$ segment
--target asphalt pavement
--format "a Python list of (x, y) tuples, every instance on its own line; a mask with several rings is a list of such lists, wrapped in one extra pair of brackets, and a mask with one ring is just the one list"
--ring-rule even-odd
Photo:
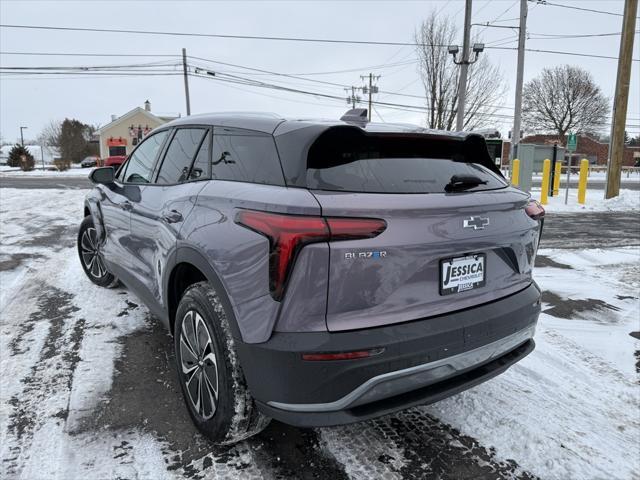
[(8, 176), (0, 176), (0, 188), (42, 189), (86, 189), (91, 188), (91, 182), (88, 177), (82, 176), (53, 177), (49, 176)]

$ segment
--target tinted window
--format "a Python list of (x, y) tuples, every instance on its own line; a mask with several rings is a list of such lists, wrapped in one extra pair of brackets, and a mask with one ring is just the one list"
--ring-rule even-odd
[(119, 172), (119, 178), (125, 182), (130, 183), (148, 183), (151, 178), (155, 160), (169, 131), (164, 130), (146, 138), (131, 155), (127, 163), (122, 171), (122, 176)]
[(497, 173), (493, 172), (486, 148), (482, 149), (475, 141), (467, 142), (457, 139), (446, 139), (415, 135), (367, 135), (342, 131), (324, 133), (314, 144), (309, 152), (307, 166), (307, 187), (314, 189), (377, 193), (441, 193), (447, 191), (446, 186), (452, 182), (452, 177), (478, 179), (475, 184), (459, 190), (474, 191), (502, 188), (507, 184)]
[(207, 131), (204, 129), (188, 129), (184, 128), (177, 130), (168, 147), (161, 166), (156, 183), (161, 184), (174, 184), (186, 181), (189, 177), (191, 166), (202, 141)]
[(216, 127), (214, 131), (214, 140), (212, 160), (212, 179), (227, 180), (276, 185), (285, 185), (273, 137), (269, 135), (245, 130)]
[(198, 152), (189, 176), (189, 180), (195, 180), (203, 178), (208, 178), (210, 161), (210, 152), (211, 134), (207, 133), (206, 137), (202, 143)]

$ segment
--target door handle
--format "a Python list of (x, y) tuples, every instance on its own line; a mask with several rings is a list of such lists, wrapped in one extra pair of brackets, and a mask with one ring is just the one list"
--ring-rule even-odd
[(163, 211), (161, 217), (163, 221), (170, 224), (173, 223), (181, 222), (183, 219), (182, 214), (176, 210), (171, 210), (167, 211)]
[(128, 201), (124, 201), (124, 202), (118, 204), (118, 205), (122, 210), (127, 211), (131, 211), (133, 208), (132, 204)]

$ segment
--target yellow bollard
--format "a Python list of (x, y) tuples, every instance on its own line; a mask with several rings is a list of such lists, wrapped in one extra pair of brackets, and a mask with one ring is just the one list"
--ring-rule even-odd
[(541, 189), (541, 198), (540, 202), (545, 206), (548, 202), (548, 196), (550, 176), (551, 164), (551, 159), (545, 159), (543, 165), (543, 171)]
[(512, 185), (517, 186), (519, 186), (519, 171), (520, 161), (517, 159), (513, 159), (512, 163), (511, 180)]
[(580, 166), (579, 178), (578, 193), (578, 204), (585, 204), (586, 195), (586, 191), (588, 175), (589, 167), (589, 161), (586, 159), (582, 159)]
[(553, 195), (556, 196), (559, 194), (560, 182), (562, 167), (562, 162), (558, 160), (556, 163), (555, 168), (554, 178), (553, 191)]

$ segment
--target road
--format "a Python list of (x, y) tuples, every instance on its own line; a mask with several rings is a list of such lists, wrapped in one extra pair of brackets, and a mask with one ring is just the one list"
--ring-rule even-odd
[(541, 248), (563, 248), (567, 249), (576, 248), (606, 248), (622, 246), (640, 245), (640, 212), (632, 211), (628, 212), (605, 212), (549, 213), (546, 218), (541, 243)]
[(51, 189), (86, 189), (91, 188), (91, 182), (87, 177), (83, 176), (54, 177), (48, 176), (4, 176), (0, 175), (0, 188), (42, 189), (44, 188)]

